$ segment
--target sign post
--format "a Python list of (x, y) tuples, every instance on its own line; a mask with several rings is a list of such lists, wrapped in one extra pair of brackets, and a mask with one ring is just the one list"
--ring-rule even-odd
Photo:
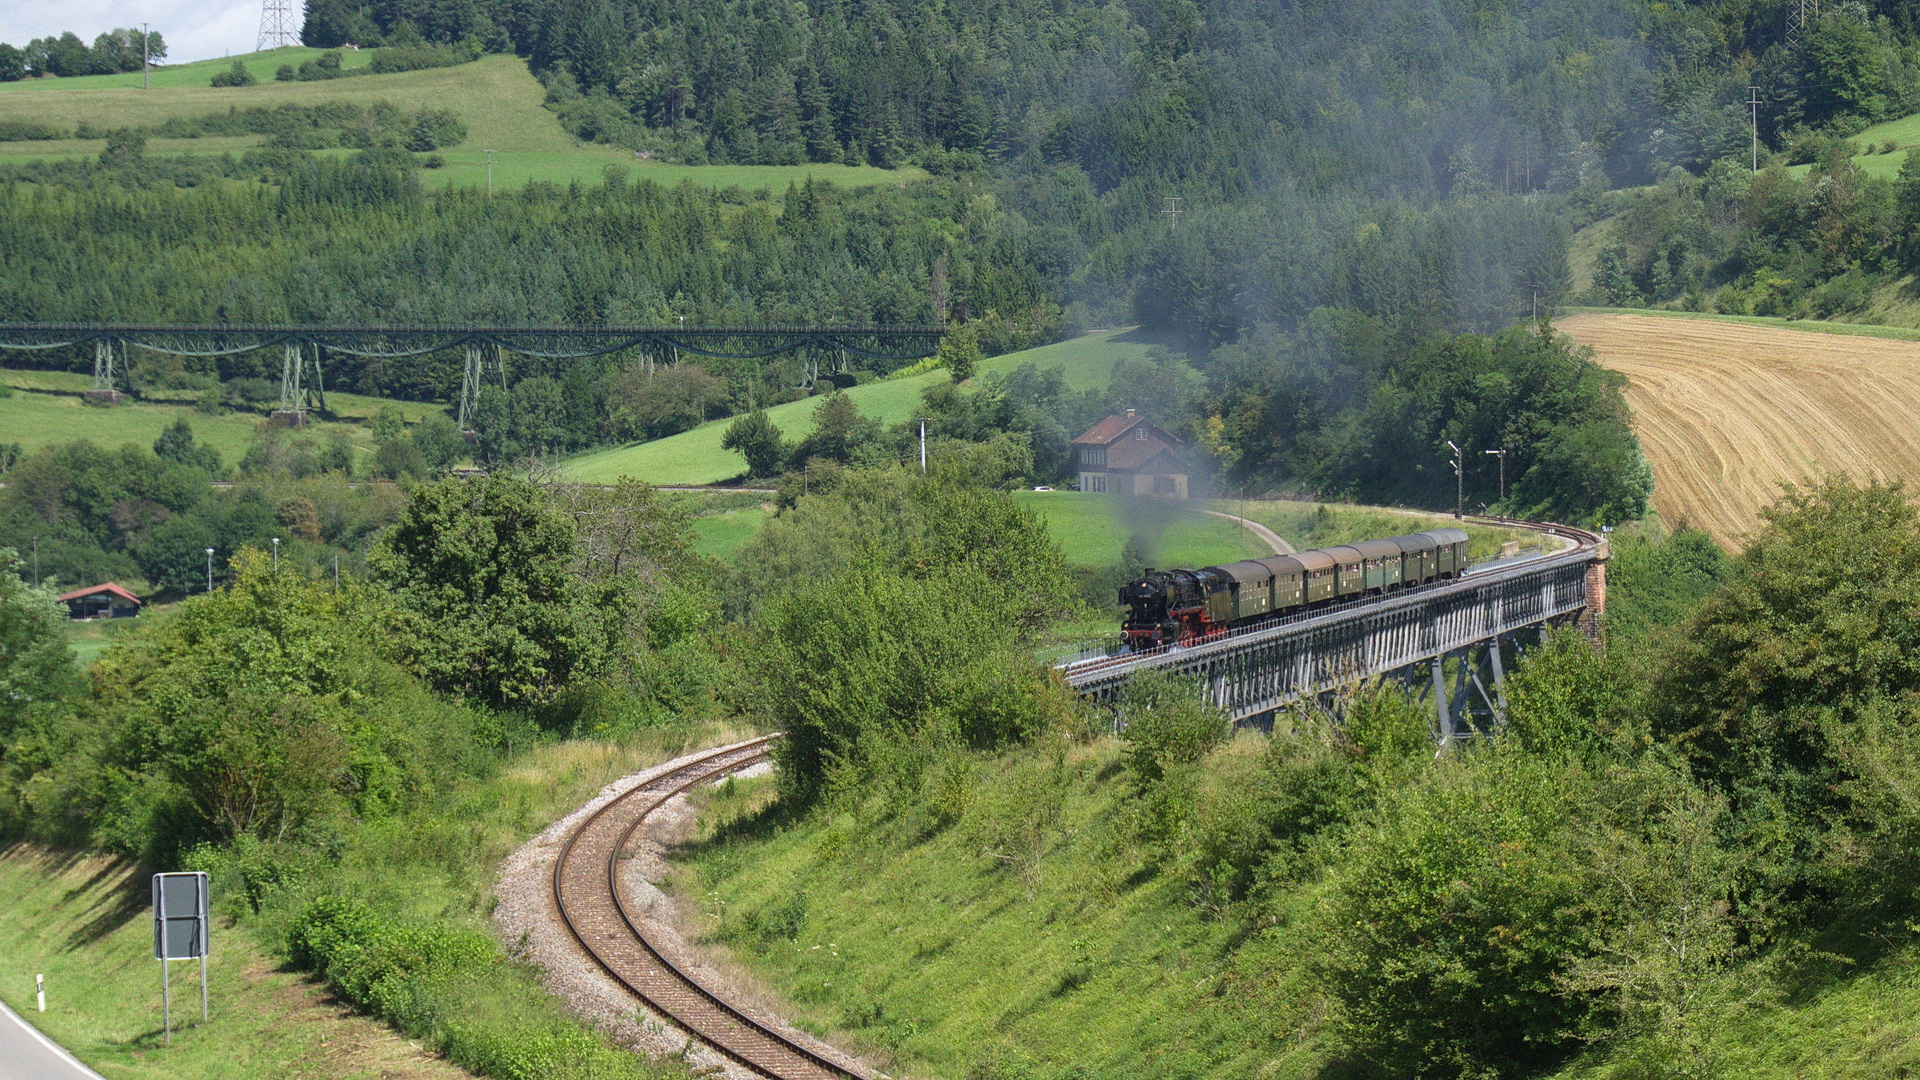
[(163, 1006), (163, 1027), (168, 1045), (171, 1031), (169, 962), (174, 959), (199, 959), (203, 1022), (208, 1016), (207, 977), (206, 965), (210, 942), (209, 893), (208, 875), (203, 872), (154, 874), (152, 881), (155, 958), (162, 960)]

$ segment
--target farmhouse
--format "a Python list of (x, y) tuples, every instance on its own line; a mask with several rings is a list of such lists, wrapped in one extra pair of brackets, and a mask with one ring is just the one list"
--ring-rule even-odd
[(116, 618), (137, 616), (143, 601), (116, 583), (109, 582), (62, 594), (56, 599), (67, 604), (71, 619)]
[(1182, 453), (1179, 441), (1130, 408), (1124, 415), (1109, 416), (1073, 440), (1079, 469), (1079, 489), (1084, 492), (1108, 492), (1176, 499), (1188, 499), (1190, 467)]

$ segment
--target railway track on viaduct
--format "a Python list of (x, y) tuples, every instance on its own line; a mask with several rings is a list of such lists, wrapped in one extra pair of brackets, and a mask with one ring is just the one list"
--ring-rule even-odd
[(597, 966), (627, 991), (727, 1057), (759, 1075), (784, 1080), (866, 1080), (865, 1074), (800, 1043), (731, 1004), (662, 952), (641, 929), (620, 888), (620, 864), (648, 817), (677, 795), (766, 760), (774, 735), (701, 755), (617, 797), (586, 818), (566, 838), (554, 864), (552, 886), (555, 905), (568, 930)]
[[(1140, 671), (1163, 670), (1199, 677), (1210, 700), (1240, 721), (1369, 678), (1423, 668), (1431, 674), (1440, 738), (1451, 740), (1463, 710), (1487, 706), (1497, 724), (1504, 709), (1501, 643), (1516, 632), (1590, 614), (1595, 621), (1604, 609), (1604, 565), (1610, 553), (1604, 535), (1569, 526), (1493, 517), (1471, 517), (1472, 521), (1537, 532), (1555, 540), (1561, 548), (1535, 557), (1477, 566), (1458, 578), (1300, 611), (1188, 644), (1135, 652), (1117, 651), (1055, 664), (1067, 685), (1086, 700), (1115, 701), (1129, 678)], [(1442, 683), (1443, 669), (1451, 665), (1457, 680), (1451, 692)]]

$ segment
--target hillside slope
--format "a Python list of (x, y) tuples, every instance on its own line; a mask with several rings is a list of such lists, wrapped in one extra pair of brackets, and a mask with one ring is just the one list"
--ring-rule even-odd
[[(118, 1078), (164, 1077), (173, 1080), (240, 1080), (247, 1077), (329, 1077), (341, 1080), (459, 1080), (473, 1076), (367, 1018), (354, 1015), (312, 982), (287, 969), (251, 935), (218, 920), (209, 965), (211, 1019), (203, 1024), (198, 1013), (192, 963), (174, 967), (173, 1042), (161, 1052), (161, 1005), (146, 913), (147, 884), (137, 865), (17, 842), (0, 847), (0, 898), (9, 914), (0, 924), (0, 997), (103, 1074)], [(48, 1011), (34, 1011), (35, 974), (46, 975)], [(9, 1061), (0, 1074), (16, 1076)]]
[[(209, 61), (158, 70), (151, 90), (142, 90), (138, 73), (65, 79), (40, 79), (0, 84), (0, 122), (30, 122), (72, 131), (83, 122), (98, 130), (154, 126), (171, 119), (192, 119), (236, 109), (347, 103), (367, 108), (383, 100), (408, 111), (433, 108), (451, 110), (468, 126), (467, 140), (438, 154), (445, 166), (423, 172), (427, 185), (483, 187), (489, 182), (488, 151), (492, 151), (492, 183), (499, 189), (535, 182), (599, 182), (608, 166), (628, 167), (635, 177), (672, 185), (684, 181), (710, 186), (781, 189), (808, 176), (846, 186), (895, 182), (925, 175), (918, 169), (891, 170), (831, 164), (796, 166), (680, 166), (636, 158), (626, 150), (576, 140), (543, 104), (545, 90), (518, 56), (494, 55), (456, 66), (322, 81), (273, 82), (274, 68), (319, 56), (320, 49), (281, 49), (238, 57), (262, 82), (252, 87), (216, 88), (208, 80), (232, 61)], [(65, 139), (0, 143), (0, 164), (90, 158), (100, 154), (105, 139)], [(262, 136), (148, 140), (149, 155), (238, 153), (265, 144)], [(347, 53), (343, 67), (365, 66), (370, 53)]]
[[(565, 464), (562, 474), (575, 481), (604, 483), (628, 476), (655, 484), (711, 484), (739, 475), (745, 467), (742, 456), (719, 445), (731, 420), (722, 419), (668, 438), (581, 455)], [(979, 373), (1010, 372), (1025, 362), (1061, 367), (1068, 387), (1074, 390), (1105, 385), (1114, 364), (1120, 359), (1144, 355), (1149, 345), (1120, 339), (1125, 332), (1116, 330), (1085, 335), (1072, 340), (996, 357), (979, 365)], [(889, 426), (913, 417), (923, 390), (948, 378), (944, 369), (850, 388), (847, 392), (862, 414)], [(812, 414), (818, 402), (805, 399), (768, 409), (768, 414), (788, 439), (801, 439), (813, 429)]]
[(1599, 363), (1627, 375), (1634, 425), (1657, 478), (1653, 505), (1670, 523), (1684, 521), (1706, 531), (1727, 548), (1737, 548), (1759, 525), (1758, 511), (1778, 497), (1780, 484), (1835, 473), (1920, 482), (1920, 433), (1910, 420), (1920, 409), (1920, 342), (1861, 335), (1817, 333), (1715, 319), (1585, 312), (1561, 319), (1557, 327), (1594, 350)]
[[(154, 390), (144, 399), (105, 409), (85, 406), (80, 394), (91, 385), (90, 376), (75, 373), (0, 368), (0, 386), (17, 391), (0, 399), (0, 442), (18, 444), (25, 453), (83, 439), (110, 449), (126, 444), (150, 446), (163, 430), (178, 419), (187, 419), (199, 441), (215, 449), (226, 466), (236, 466), (254, 441), (267, 418), (257, 411), (227, 411), (211, 415), (194, 408), (190, 392)], [(331, 415), (311, 417), (310, 433), (324, 438), (335, 430), (343, 431), (362, 455), (369, 455), (374, 441), (368, 425), (382, 407), (394, 406), (409, 423), (417, 423), (440, 408), (436, 405), (336, 392), (327, 395)]]

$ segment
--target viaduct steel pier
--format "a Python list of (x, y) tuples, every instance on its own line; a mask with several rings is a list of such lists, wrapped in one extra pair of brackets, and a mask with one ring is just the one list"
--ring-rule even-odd
[(275, 416), (301, 423), (308, 409), (325, 409), (323, 358), (400, 361), (442, 353), (464, 353), (460, 386), (453, 400), (460, 430), (471, 430), (483, 385), (508, 386), (508, 359), (551, 365), (625, 352), (648, 368), (674, 365), (683, 354), (746, 362), (792, 357), (800, 385), (810, 386), (823, 375), (847, 373), (859, 365), (885, 372), (935, 353), (945, 329), (933, 326), (433, 326), (323, 326), (319, 325), (0, 323), (0, 352), (41, 353), (70, 362), (92, 351), (93, 385), (88, 397), (112, 403), (135, 384), (131, 350), (208, 362), (265, 349), (281, 353), (280, 399)]
[(1505, 721), (1504, 664), (1519, 638), (1552, 624), (1575, 623), (1596, 636), (1605, 601), (1605, 565), (1611, 551), (1605, 537), (1580, 529), (1497, 518), (1474, 518), (1482, 523), (1540, 531), (1557, 541), (1560, 549), (1532, 558), (1483, 564), (1458, 579), (1291, 616), (1190, 645), (1077, 660), (1057, 665), (1069, 686), (1086, 699), (1114, 702), (1133, 673), (1162, 669), (1200, 677), (1208, 698), (1237, 721), (1248, 721), (1304, 700), (1317, 700), (1369, 679), (1396, 678), (1413, 688), (1431, 685), (1440, 743), (1484, 733)]

